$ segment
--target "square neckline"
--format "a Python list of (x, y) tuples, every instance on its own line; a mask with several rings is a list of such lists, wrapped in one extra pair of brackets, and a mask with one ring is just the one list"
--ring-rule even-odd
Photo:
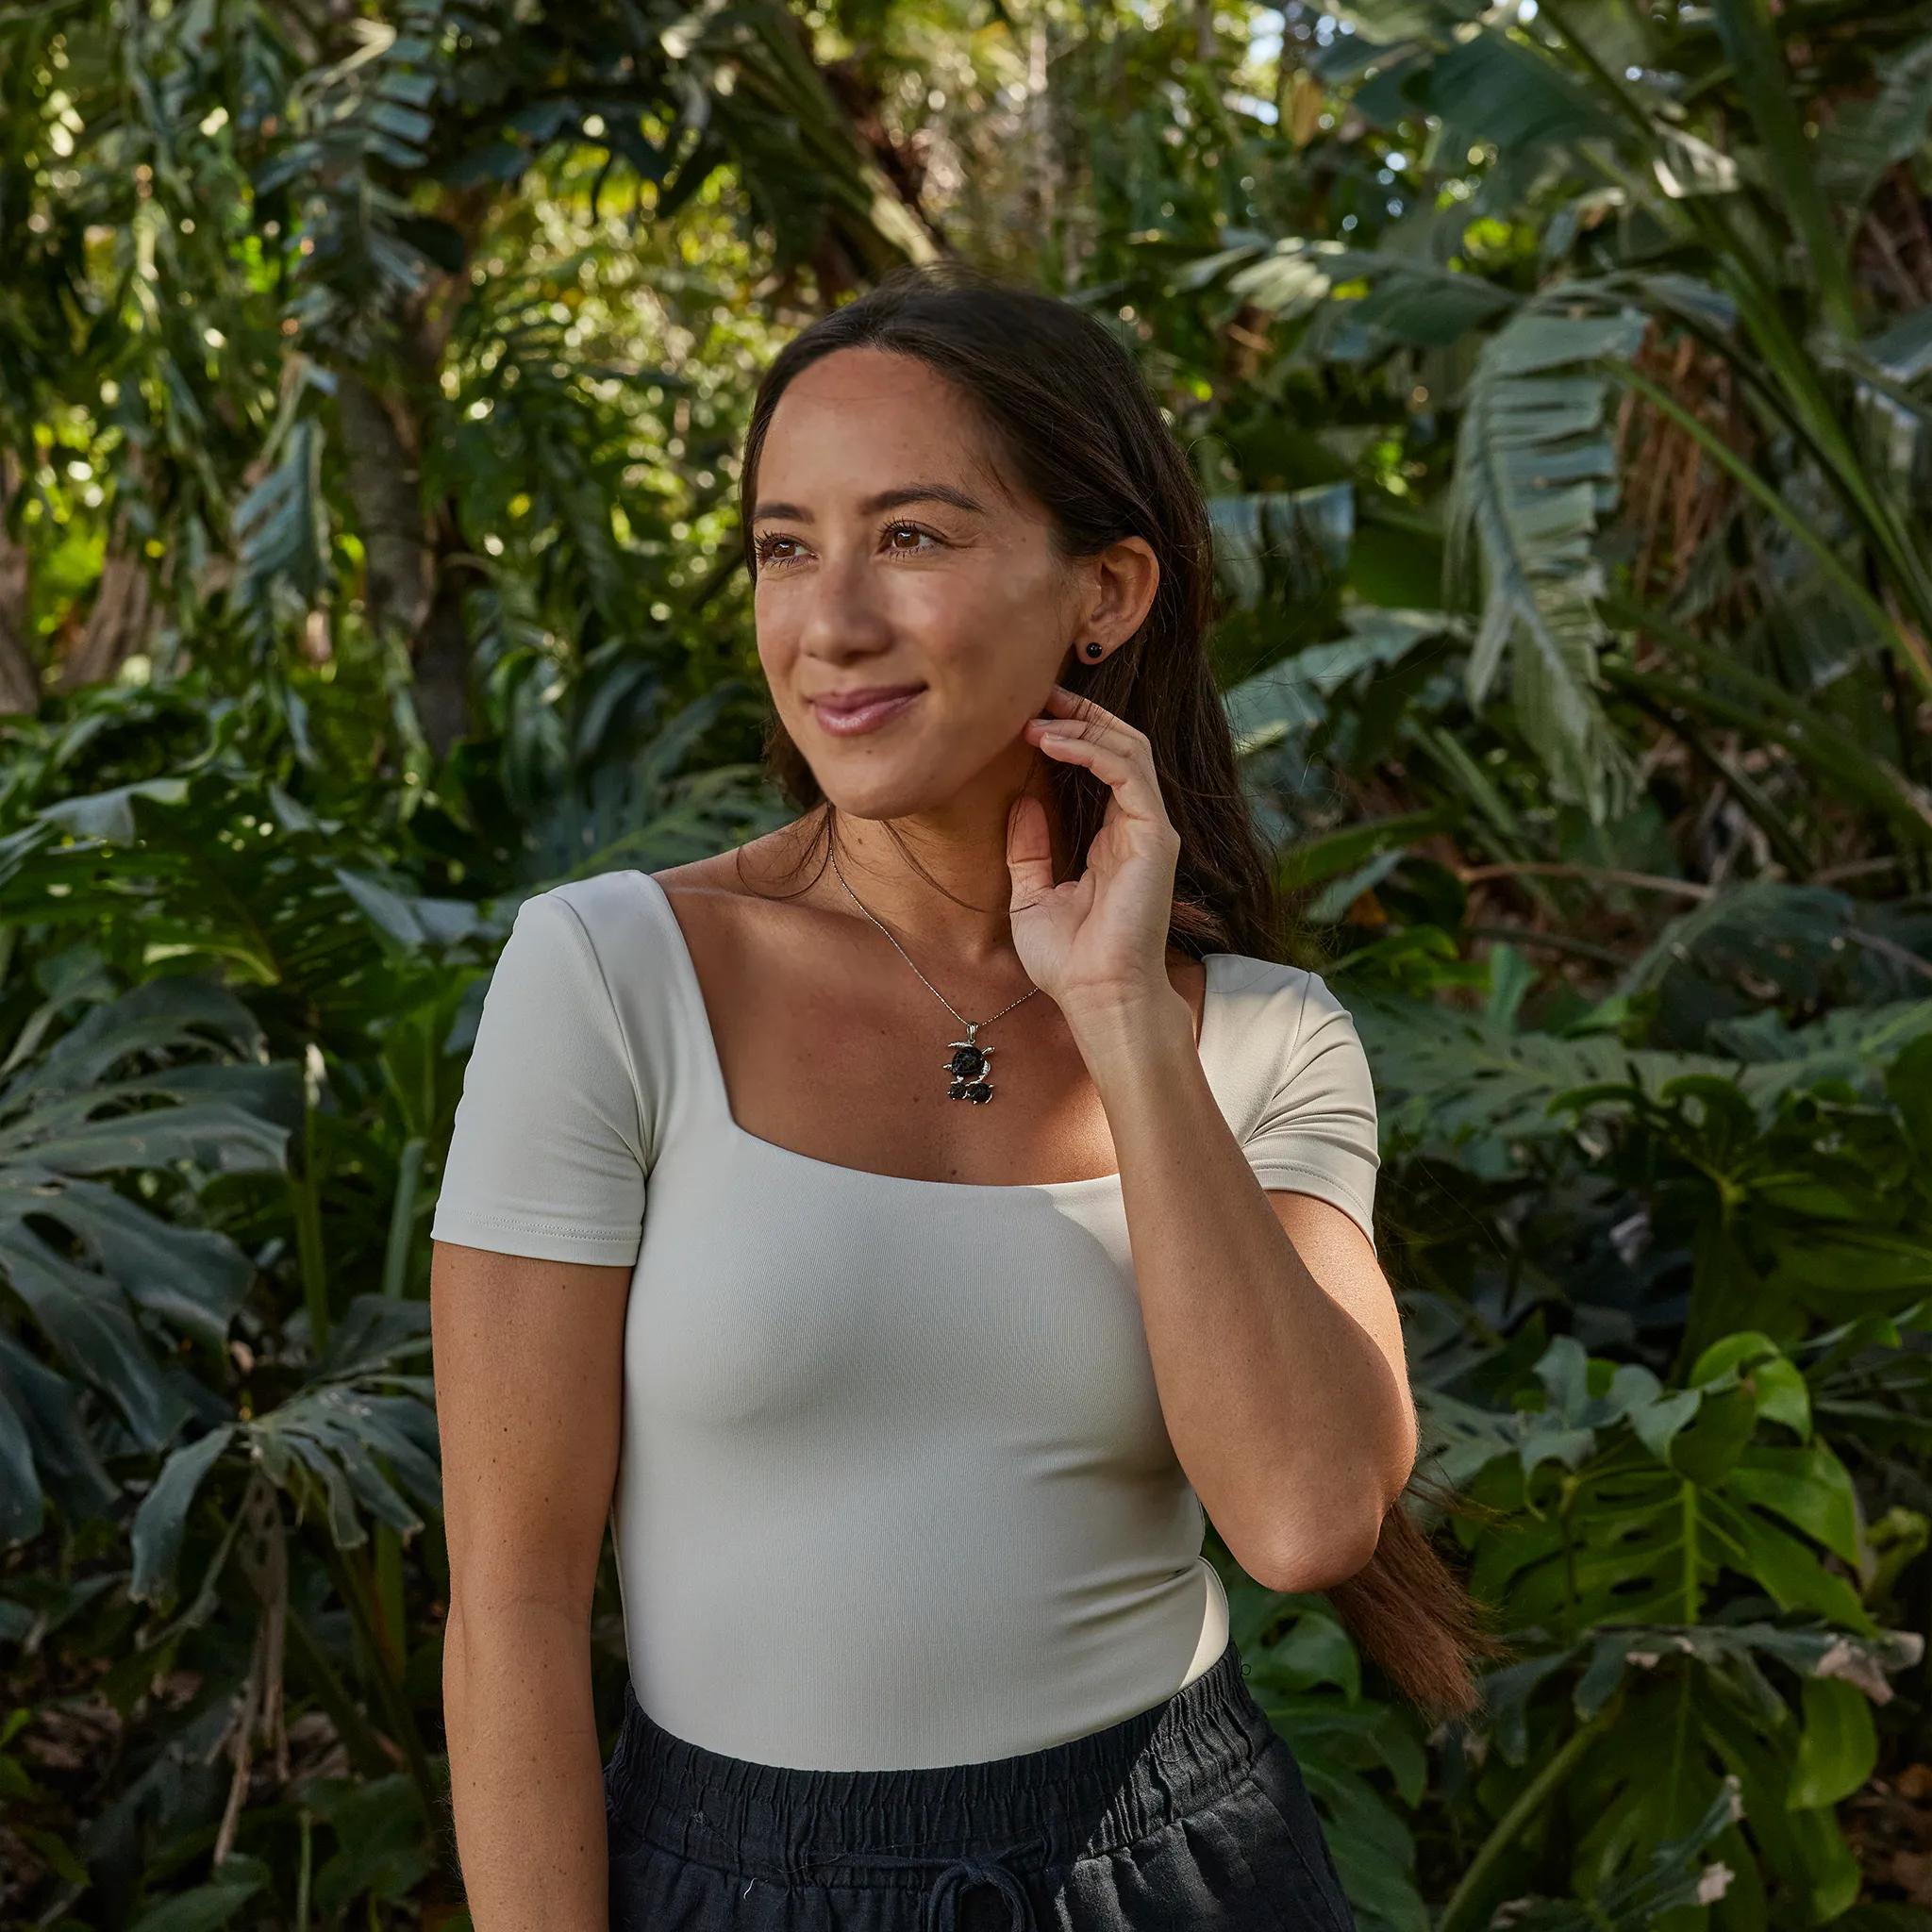
[[(1120, 1190), (1122, 1177), (1118, 1169), (1108, 1174), (1066, 1180), (1005, 1183), (958, 1182), (896, 1174), (822, 1159), (753, 1133), (739, 1122), (733, 1111), (707, 999), (690, 945), (667, 891), (653, 874), (632, 867), (630, 874), (648, 887), (675, 941), (675, 962), (682, 991), (691, 1009), (688, 1016), (699, 1040), (700, 1056), (707, 1069), (717, 1112), (726, 1128), (741, 1141), (826, 1173), (904, 1187), (1008, 1195), (1030, 1192), (1064, 1193), (1099, 1189)], [(1204, 955), (1204, 998), (1197, 1054), (1205, 1047), (1215, 1008), (1213, 961), (1223, 955)]]

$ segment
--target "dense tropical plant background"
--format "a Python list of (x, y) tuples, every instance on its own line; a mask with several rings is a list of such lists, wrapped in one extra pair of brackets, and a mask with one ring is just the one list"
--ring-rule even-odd
[[(426, 1224), (481, 989), (520, 896), (588, 869), (675, 863), (774, 823), (730, 501), (736, 432), (759, 364), (790, 329), (895, 262), (950, 251), (1089, 305), (1136, 348), (1211, 493), (1226, 599), (1215, 646), (1250, 779), (1318, 964), (1357, 1012), (1382, 1091), (1384, 1254), (1403, 1299), (1432, 1471), (1472, 1505), (1440, 1526), (1513, 1644), (1472, 1722), (1432, 1723), (1389, 1694), (1325, 1604), (1233, 1585), (1252, 1679), (1300, 1755), (1364, 1932), (1932, 1925), (1932, 7), (1865, 0), (1290, 0), (1284, 10), (1206, 0), (7, 0), (0, 43), (0, 1924), (177, 1931), (464, 1923), (443, 1814), (437, 1691), (443, 1563), (425, 1314)], [(623, 1659), (611, 1602), (596, 1627), (601, 1690), (613, 1715)]]

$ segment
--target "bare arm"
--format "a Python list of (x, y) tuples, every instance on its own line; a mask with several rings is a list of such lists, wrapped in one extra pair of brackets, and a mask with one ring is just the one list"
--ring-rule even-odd
[(1352, 1576), (1373, 1556), (1382, 1517), (1412, 1469), (1417, 1441), (1399, 1314), (1368, 1239), (1343, 1211), (1312, 1196), (1263, 1191), (1208, 1088), (1185, 1002), (1171, 992), (1167, 1008), (1123, 1011), (1112, 1024), (1091, 1024), (1080, 1042), (1106, 1108), (1119, 1158), (1135, 1269), (1162, 1409), (1179, 1461), (1232, 1553), (1255, 1579), (1280, 1590), (1317, 1590)]
[(631, 1270), (622, 1267), (552, 1263), (439, 1242), (435, 1248), (431, 1301), (451, 1580), (443, 1679), (455, 1822), (462, 1870), (476, 1932), (604, 1932), (608, 1924), (608, 1860), (601, 1768), (591, 1699), (589, 1628), (596, 1569), (616, 1474), (621, 1414), (623, 1326)]
[(1045, 808), (1033, 794), (1016, 800), (1008, 832), (1014, 942), (1032, 978), (1054, 996), (1074, 1033), (1107, 1113), (1116, 1149), (1147, 1337), (1164, 1416), (1179, 1461), (1235, 1557), (1257, 1580), (1282, 1590), (1315, 1590), (1348, 1578), (1374, 1556), (1382, 1519), (1412, 1468), (1417, 1440), (1398, 1313), (1369, 1241), (1341, 1210), (1312, 1197), (1264, 1191), (1208, 1087), (1186, 1002), (1171, 984), (1164, 959), (1180, 841), (1166, 812), (1146, 736), (1058, 686), (1024, 735), (1050, 759), (1087, 768), (1112, 794), (1079, 879), (1055, 882)]

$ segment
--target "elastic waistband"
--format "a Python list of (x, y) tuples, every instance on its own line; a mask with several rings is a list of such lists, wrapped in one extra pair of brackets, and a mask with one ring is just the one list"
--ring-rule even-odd
[(612, 1828), (706, 1864), (776, 1882), (813, 1880), (914, 1886), (928, 1884), (935, 1861), (993, 1852), (1016, 1871), (1040, 1871), (1130, 1845), (1208, 1805), (1244, 1779), (1274, 1734), (1248, 1690), (1232, 1643), (1212, 1669), (1153, 1709), (1087, 1737), (1021, 1757), (955, 1767), (879, 1772), (822, 1772), (758, 1765), (708, 1751), (662, 1731), (628, 1693), (620, 1739), (605, 1775)]

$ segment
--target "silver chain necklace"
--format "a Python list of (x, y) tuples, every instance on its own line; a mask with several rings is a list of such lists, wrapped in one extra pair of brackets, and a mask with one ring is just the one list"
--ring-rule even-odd
[(836, 858), (836, 848), (828, 843), (828, 855), (836, 877), (858, 911), (881, 931), (925, 988), (941, 1002), (965, 1032), (965, 1039), (948, 1043), (953, 1051), (946, 1065), (950, 1080), (949, 1098), (984, 1106), (993, 1095), (990, 1076), (991, 1056), (995, 1049), (978, 1042), (976, 1035), (1032, 997), (1041, 989), (1034, 987), (984, 1022), (969, 1022), (922, 972), (886, 924), (863, 904), (845, 878)]

